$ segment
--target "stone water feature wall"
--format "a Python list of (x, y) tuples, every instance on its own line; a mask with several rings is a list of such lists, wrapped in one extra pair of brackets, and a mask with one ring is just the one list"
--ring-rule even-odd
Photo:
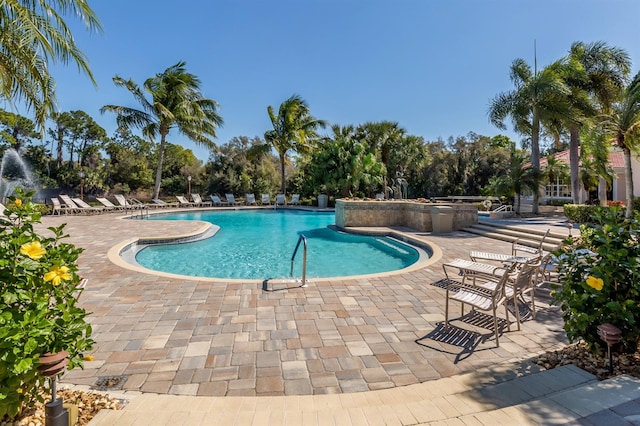
[(340, 227), (407, 227), (419, 231), (433, 231), (431, 212), (431, 206), (450, 206), (454, 211), (452, 229), (458, 230), (469, 226), (478, 222), (478, 211), (475, 204), (448, 203), (422, 203), (410, 200), (393, 201), (393, 200), (380, 201), (336, 200), (335, 213), (336, 225)]

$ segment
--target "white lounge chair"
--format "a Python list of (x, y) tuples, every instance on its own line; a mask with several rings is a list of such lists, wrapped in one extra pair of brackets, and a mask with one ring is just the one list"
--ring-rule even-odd
[(207, 207), (211, 207), (212, 205), (212, 201), (203, 201), (199, 193), (192, 193), (191, 195), (193, 202), (197, 204), (199, 206)]
[(286, 199), (284, 194), (277, 194), (276, 197), (275, 204), (278, 205), (286, 205)]
[(261, 204), (264, 205), (270, 205), (271, 203), (270, 198), (270, 194), (261, 194)]
[(234, 195), (229, 193), (224, 195), (227, 201), (230, 205), (241, 205), (245, 203), (241, 201), (236, 201)]
[(181, 206), (190, 207), (197, 206), (197, 203), (191, 202), (186, 199), (186, 197), (182, 196), (176, 196), (177, 199)]
[(144, 205), (134, 204), (131, 203), (127, 201), (123, 194), (114, 194), (114, 196), (119, 205), (125, 207), (125, 209), (139, 209), (144, 208)]
[(249, 205), (257, 205), (256, 198), (255, 200), (255, 195), (252, 193), (247, 193), (246, 196), (246, 204)]
[(220, 196), (216, 195), (211, 195), (210, 197), (214, 206), (227, 206), (230, 204), (226, 201), (221, 200)]
[(293, 194), (291, 199), (290, 202), (291, 205), (299, 205), (300, 203), (300, 194)]
[(102, 204), (106, 208), (113, 211), (118, 210), (123, 210), (126, 208), (123, 206), (118, 206), (112, 203), (111, 201), (104, 197), (96, 197), (96, 200)]
[(55, 197), (54, 196), (51, 200), (53, 208), (52, 209), (52, 215), (60, 215), (69, 213), (73, 213), (72, 209), (67, 206), (63, 206), (59, 199)]
[(75, 198), (72, 198), (73, 202), (81, 209), (90, 214), (95, 213), (100, 213), (104, 212), (106, 208), (104, 207), (95, 207), (90, 205), (83, 200), (77, 197), (73, 197)]
[(164, 208), (176, 207), (180, 204), (177, 202), (171, 202), (169, 203), (164, 201), (160, 199), (152, 199), (151, 201), (159, 207), (162, 208)]
[(88, 212), (77, 205), (75, 203), (71, 198), (70, 196), (64, 194), (60, 194), (59, 197), (60, 199), (64, 204), (67, 210), (67, 212), (72, 213), (80, 213), (84, 214)]

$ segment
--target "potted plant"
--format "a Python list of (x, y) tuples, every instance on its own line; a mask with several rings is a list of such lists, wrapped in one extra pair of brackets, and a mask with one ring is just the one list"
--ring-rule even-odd
[(64, 226), (52, 227), (42, 233), (35, 232), (34, 225), (40, 222), (41, 212), (38, 205), (30, 200), (32, 193), (26, 194), (17, 189), (15, 196), (10, 197), (4, 212), (0, 217), (0, 418), (17, 416), (23, 408), (42, 398), (43, 377), (37, 372), (41, 357), (68, 351), (68, 369), (82, 365), (83, 352), (91, 349), (93, 342), (90, 337), (92, 327), (84, 320), (88, 313), (76, 303), (80, 291), (77, 260), (82, 250), (60, 240), (65, 239)]

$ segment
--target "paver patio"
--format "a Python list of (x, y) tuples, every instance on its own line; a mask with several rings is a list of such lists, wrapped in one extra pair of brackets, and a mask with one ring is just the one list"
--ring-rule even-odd
[[(510, 244), (462, 232), (441, 235), (412, 233), (442, 250), (442, 260), (424, 268), (387, 276), (313, 280), (308, 287), (265, 292), (261, 281), (214, 281), (191, 278), (178, 278), (137, 272), (117, 266), (108, 259), (107, 253), (112, 246), (134, 237), (150, 237), (193, 233), (202, 228), (199, 222), (122, 220), (118, 213), (89, 216), (43, 217), (43, 226), (51, 226), (66, 222), (69, 241), (85, 249), (79, 260), (81, 276), (88, 278), (88, 284), (80, 299), (82, 305), (92, 313), (89, 317), (96, 343), (92, 352), (94, 360), (64, 375), (62, 382), (93, 386), (102, 378), (121, 375), (119, 385), (125, 390), (182, 395), (302, 395), (358, 392), (402, 386), (455, 375), (509, 360), (526, 357), (567, 344), (557, 308), (545, 307), (538, 312), (537, 320), (525, 320), (521, 331), (503, 332), (498, 349), (493, 339), (478, 343), (472, 334), (462, 335), (462, 341), (454, 345), (441, 342), (446, 335), (439, 325), (444, 318), (444, 289), (432, 284), (443, 278), (442, 262), (458, 257), (468, 258), (468, 251), (478, 248), (509, 252)], [(457, 316), (460, 308), (453, 304), (452, 315)]]

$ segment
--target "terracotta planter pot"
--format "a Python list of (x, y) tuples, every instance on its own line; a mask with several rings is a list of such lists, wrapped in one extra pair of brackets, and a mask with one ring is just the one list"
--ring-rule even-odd
[(54, 377), (65, 369), (68, 363), (68, 359), (69, 353), (66, 351), (61, 351), (56, 353), (52, 353), (48, 352), (42, 355), (39, 359), (39, 366), (37, 367), (39, 374), (45, 377)]

